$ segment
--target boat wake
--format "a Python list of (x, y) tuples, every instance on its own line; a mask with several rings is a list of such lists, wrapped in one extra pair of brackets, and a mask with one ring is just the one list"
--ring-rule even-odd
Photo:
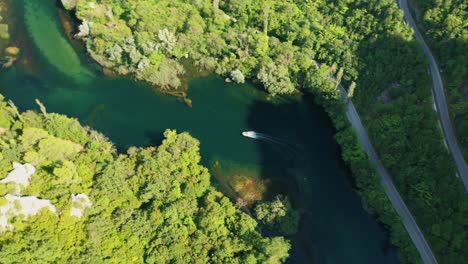
[(243, 134), (242, 135), (249, 138), (260, 140), (273, 143), (278, 145), (286, 149), (297, 158), (301, 156), (302, 151), (301, 148), (283, 139), (271, 136), (267, 134), (257, 132), (253, 131), (245, 131), (241, 133)]
[(271, 136), (266, 134), (252, 131), (244, 131), (246, 132), (242, 132), (242, 134), (243, 136), (255, 139), (261, 140), (268, 141), (279, 144), (287, 144), (284, 140), (277, 138)]

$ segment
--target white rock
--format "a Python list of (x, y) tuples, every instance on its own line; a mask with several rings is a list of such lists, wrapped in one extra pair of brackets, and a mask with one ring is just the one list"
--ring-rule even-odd
[(15, 194), (20, 194), (21, 192), (21, 187), (26, 187), (29, 185), (29, 181), (30, 177), (34, 174), (36, 170), (34, 166), (30, 164), (27, 163), (23, 165), (19, 163), (14, 162), (13, 165), (13, 171), (11, 171), (5, 179), (0, 180), (0, 183), (4, 183), (5, 184), (10, 183), (12, 182), (16, 184), (16, 190)]
[(12, 230), (13, 226), (7, 222), (13, 216), (23, 216), (25, 220), (30, 216), (37, 214), (40, 210), (44, 208), (48, 208), (51, 212), (56, 213), (56, 208), (51, 204), (50, 200), (40, 199), (34, 196), (28, 196), (22, 197), (8, 194), (5, 196), (7, 203), (0, 207), (0, 231)]
[(85, 19), (82, 24), (78, 26), (79, 31), (78, 33), (74, 35), (74, 37), (79, 39), (80, 38), (84, 38), (89, 36), (91, 27), (92, 27), (92, 22), (87, 22)]
[(238, 83), (243, 83), (245, 82), (245, 78), (241, 71), (238, 69), (234, 69), (236, 70), (231, 71), (230, 75), (230, 79), (235, 82)]
[(71, 216), (82, 217), (84, 210), (92, 206), (92, 203), (89, 198), (86, 194), (81, 193), (76, 195), (72, 194), (71, 197), (72, 203)]

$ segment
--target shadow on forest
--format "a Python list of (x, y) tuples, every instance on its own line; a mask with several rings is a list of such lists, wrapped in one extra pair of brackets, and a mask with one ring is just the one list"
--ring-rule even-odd
[[(438, 124), (438, 117), (433, 108), (433, 101), (431, 93), (432, 85), (428, 62), (419, 43), (414, 39), (409, 41), (399, 36), (383, 35), (375, 40), (362, 42), (357, 53), (359, 63), (356, 95), (353, 99), (369, 134), (371, 140), (382, 162), (391, 175), (398, 190), (418, 223), (439, 262), (450, 262), (460, 257), (460, 251), (463, 246), (451, 245), (438, 246), (449, 237), (453, 240), (458, 235), (463, 236), (463, 230), (466, 225), (464, 220), (459, 217), (464, 210), (461, 205), (465, 199), (461, 179), (452, 176), (456, 174), (453, 162), (442, 141), (443, 135)], [(454, 227), (443, 235), (435, 229), (441, 223), (450, 220)], [(385, 218), (386, 210), (377, 204), (377, 211), (384, 212), (381, 217), (394, 227), (398, 225)], [(412, 244), (403, 243), (402, 253), (414, 251)], [(396, 233), (396, 240), (409, 241), (409, 237), (404, 233)], [(451, 88), (445, 87), (446, 95)], [(465, 237), (461, 243), (467, 244)], [(443, 64), (438, 59), (439, 67)], [(411, 254), (403, 254), (406, 258)], [(407, 262), (415, 262), (413, 258)], [(386, 100), (381, 96), (386, 95)], [(464, 45), (460, 43), (452, 45)]]

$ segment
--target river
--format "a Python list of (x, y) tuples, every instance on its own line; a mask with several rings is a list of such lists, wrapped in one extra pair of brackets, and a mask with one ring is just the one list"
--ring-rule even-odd
[[(290, 194), (293, 204), (300, 208), (302, 215), (298, 234), (290, 238), (293, 245), (290, 263), (351, 264), (398, 263), (395, 249), (389, 246), (388, 237), (373, 217), (365, 212), (359, 198), (352, 188), (351, 178), (340, 157), (339, 150), (333, 138), (334, 132), (331, 122), (322, 109), (314, 105), (311, 97), (301, 95), (271, 99), (262, 91), (249, 84), (236, 85), (225, 83), (221, 77), (213, 75), (190, 80), (188, 97), (194, 102), (190, 108), (176, 98), (157, 92), (147, 85), (125, 78), (105, 77), (79, 46), (71, 44), (64, 33), (53, 1), (18, 0), (13, 3), (14, 20), (11, 34), (14, 42), (21, 48), (21, 59), (12, 67), (0, 71), (0, 92), (8, 99), (12, 99), (21, 110), (38, 109), (34, 101), (35, 97), (43, 102), (49, 112), (55, 112), (78, 118), (82, 123), (102, 132), (112, 140), (121, 152), (132, 146), (148, 146), (158, 144), (162, 138), (162, 132), (167, 128), (187, 131), (200, 140), (203, 163), (212, 171), (214, 184), (222, 191), (233, 197), (235, 193), (228, 183), (233, 175), (244, 173), (269, 183), (265, 198), (274, 193)], [(267, 134), (288, 144), (276, 144), (270, 141), (259, 141), (241, 136), (242, 132), (251, 130)]]

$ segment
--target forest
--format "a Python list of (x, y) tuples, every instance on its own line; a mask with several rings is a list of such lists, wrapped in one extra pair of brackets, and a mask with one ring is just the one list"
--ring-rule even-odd
[[(104, 67), (124, 75), (130, 75), (165, 90), (178, 89), (183, 85), (181, 79), (190, 66), (224, 75), (227, 81), (242, 82), (249, 80), (268, 91), (272, 96), (296, 92), (309, 92), (314, 94), (317, 102), (327, 110), (334, 121), (337, 131), (336, 138), (341, 145), (344, 159), (349, 162), (365, 207), (378, 216), (391, 232), (392, 242), (401, 248), (401, 259), (407, 263), (416, 263), (420, 261), (405, 231), (385, 195), (377, 177), (344, 117), (344, 110), (340, 93), (336, 88), (341, 83), (348, 88), (348, 94), (356, 104), (380, 157), (392, 176), (400, 192), (411, 209), (437, 257), (441, 263), (468, 262), (468, 235), (467, 231), (468, 200), (464, 194), (460, 180), (456, 178), (453, 163), (445, 148), (432, 105), (430, 77), (427, 72), (427, 64), (418, 44), (412, 38), (412, 30), (404, 24), (402, 14), (395, 2), (390, 0), (374, 1), (355, 0), (311, 1), (288, 0), (282, 1), (217, 0), (137, 1), (106, 0), (97, 2), (89, 0), (63, 1), (64, 7), (71, 9), (82, 22), (75, 37), (83, 40), (91, 57)], [(466, 74), (466, 36), (463, 26), (452, 26), (466, 23), (466, 3), (454, 1), (442, 7), (439, 1), (424, 1), (427, 11), (425, 16), (426, 26), (432, 20), (438, 25), (425, 32), (435, 40), (433, 46), (440, 46), (437, 54), (449, 82), (450, 91), (461, 88)], [(463, 99), (463, 90), (450, 97), (452, 113), (457, 121), (459, 135), (466, 135), (466, 103)], [(451, 41), (439, 41), (448, 37)]]
[(456, 129), (459, 143), (461, 145), (465, 160), (468, 160), (468, 5), (466, 1), (460, 0), (443, 1), (427, 0), (417, 0), (413, 5), (413, 9), (417, 10), (416, 14), (422, 30), (429, 44), (437, 59), (438, 63), (441, 68), (444, 84), (448, 98), (450, 113), (453, 119), (453, 123)]
[[(46, 107), (37, 100), (41, 113), (30, 111), (20, 113), (12, 101), (6, 102), (0, 96), (0, 173), (4, 179), (0, 181), (0, 263), (90, 263), (188, 263), (243, 263), (283, 263), (289, 255), (290, 244), (284, 237), (266, 237), (261, 234), (261, 228), (252, 217), (236, 208), (230, 200), (211, 186), (209, 171), (200, 165), (199, 142), (188, 134), (169, 130), (164, 133), (164, 139), (159, 146), (143, 148), (130, 147), (126, 153), (118, 153), (112, 143), (101, 134), (87, 127), (82, 127), (77, 120), (53, 113), (47, 113)], [(272, 220), (281, 220), (280, 213), (288, 214), (287, 209), (280, 204), (281, 213), (271, 211), (265, 203), (261, 216)], [(28, 175), (19, 173), (24, 169)]]
[[(182, 85), (181, 78), (190, 66), (224, 75), (227, 81), (242, 82), (249, 80), (268, 91), (272, 96), (296, 92), (309, 92), (314, 94), (317, 102), (325, 108), (334, 122), (337, 130), (336, 138), (341, 145), (343, 155), (353, 172), (364, 204), (369, 211), (376, 214), (391, 232), (393, 243), (400, 247), (403, 263), (417, 263), (421, 261), (385, 195), (377, 177), (344, 117), (343, 101), (337, 87), (341, 83), (348, 88), (348, 93), (355, 103), (380, 157), (392, 176), (400, 192), (416, 218), (437, 257), (441, 263), (468, 263), (468, 226), (468, 200), (464, 194), (460, 179), (456, 178), (453, 162), (445, 149), (436, 114), (433, 110), (428, 66), (418, 44), (412, 38), (412, 31), (403, 21), (402, 13), (393, 0), (370, 1), (360, 0), (304, 1), (296, 0), (272, 1), (230, 0), (126, 1), (110, 0), (100, 1), (63, 1), (66, 8), (71, 9), (81, 22), (76, 37), (83, 40), (90, 56), (105, 68), (148, 82), (162, 89), (179, 89)], [(466, 68), (466, 64), (450, 62), (451, 67), (443, 66), (444, 71), (457, 76), (458, 84), (462, 84)], [(460, 111), (458, 120), (466, 114), (466, 107), (456, 104)], [(455, 48), (444, 52), (466, 54), (462, 49)], [(460, 35), (454, 27), (452, 36)], [(446, 34), (451, 30), (438, 29)]]

